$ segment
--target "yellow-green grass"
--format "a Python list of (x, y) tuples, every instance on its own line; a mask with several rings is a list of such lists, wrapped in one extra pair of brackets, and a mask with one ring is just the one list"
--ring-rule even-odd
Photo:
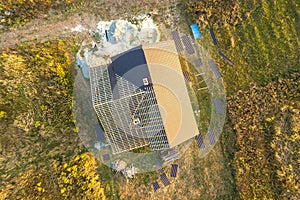
[[(226, 27), (214, 27), (216, 36), (218, 40), (218, 50), (222, 50), (236, 65), (232, 67), (215, 55), (218, 60), (226, 86), (228, 94), (232, 94), (239, 89), (247, 89), (251, 81), (260, 85), (264, 85), (271, 81), (291, 72), (299, 70), (299, 61), (300, 49), (299, 37), (300, 33), (297, 21), (299, 22), (299, 15), (297, 12), (297, 6), (295, 1), (279, 1), (275, 4), (269, 1), (257, 1), (253, 5), (251, 1), (247, 1), (241, 4), (244, 13), (249, 13), (248, 17), (235, 27), (228, 26)], [(203, 40), (203, 43), (210, 42), (210, 37)], [(233, 47), (230, 39), (233, 38), (235, 46)]]
[[(194, 21), (189, 16), (187, 20), (189, 24), (199, 22), (202, 37), (198, 42), (207, 49), (218, 65), (225, 83), (229, 104), (228, 110), (234, 114), (236, 109), (232, 105), (239, 107), (238, 102), (233, 102), (232, 97), (235, 97), (240, 90), (247, 92), (250, 87), (250, 83), (254, 83), (259, 86), (264, 86), (271, 82), (275, 83), (281, 78), (287, 77), (295, 71), (299, 71), (300, 67), (299, 58), (300, 54), (299, 41), (300, 31), (299, 24), (299, 4), (296, 0), (288, 1), (264, 1), (259, 0), (239, 2), (242, 15), (242, 19), (235, 27), (227, 24), (221, 27), (212, 23), (210, 24), (214, 29), (218, 42), (217, 46), (213, 46), (209, 32), (209, 26), (202, 24), (194, 14)], [(267, 163), (264, 169), (253, 163), (250, 158), (243, 163), (239, 163), (238, 157), (246, 157), (251, 152), (258, 152), (262, 157), (266, 158), (275, 152), (268, 150), (269, 140), (274, 136), (271, 134), (265, 136), (264, 124), (257, 122), (256, 126), (260, 128), (258, 135), (262, 135), (252, 148), (248, 146), (243, 147), (243, 142), (253, 139), (254, 135), (248, 132), (254, 128), (254, 125), (249, 124), (249, 131), (242, 134), (238, 132), (240, 138), (236, 138), (236, 131), (237, 125), (231, 123), (232, 113), (227, 119), (224, 131), (221, 137), (221, 149), (219, 149), (223, 154), (224, 161), (229, 170), (220, 172), (228, 175), (231, 173), (235, 176), (237, 182), (231, 183), (232, 188), (227, 191), (232, 193), (232, 197), (238, 197), (244, 199), (257, 197), (278, 197), (280, 190), (276, 191), (276, 185), (279, 186), (275, 175), (276, 171), (275, 166), (266, 159), (263, 163)], [(234, 62), (234, 66), (229, 65), (216, 53), (220, 50)], [(257, 179), (253, 177), (248, 181), (246, 177), (241, 175), (246, 168), (250, 174), (256, 173), (258, 176), (261, 171), (261, 176)], [(251, 115), (238, 115), (237, 118), (242, 119), (252, 119)], [(244, 187), (247, 183), (253, 185), (249, 185), (250, 191), (252, 188), (252, 193)], [(247, 105), (255, 107), (250, 100)], [(202, 163), (203, 166), (208, 166), (208, 161)], [(208, 198), (215, 199), (211, 194)], [(222, 13), (220, 13), (220, 21), (222, 18)], [(238, 148), (244, 148), (243, 152)], [(254, 170), (256, 165), (259, 169)], [(266, 98), (264, 96), (255, 98)], [(217, 167), (220, 163), (215, 163)], [(281, 177), (283, 181), (286, 178)], [(263, 194), (265, 190), (265, 196)]]

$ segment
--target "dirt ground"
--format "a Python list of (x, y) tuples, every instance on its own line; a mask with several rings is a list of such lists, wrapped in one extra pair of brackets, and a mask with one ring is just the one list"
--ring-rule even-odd
[(97, 22), (105, 20), (119, 19), (121, 18), (126, 19), (131, 16), (135, 16), (141, 14), (154, 13), (154, 16), (157, 22), (168, 22), (175, 26), (179, 19), (179, 13), (176, 13), (175, 6), (179, 1), (177, 0), (173, 1), (169, 0), (162, 2), (155, 0), (134, 0), (136, 1), (128, 0), (114, 0), (110, 1), (102, 0), (98, 0), (88, 3), (84, 7), (73, 11), (69, 14), (47, 15), (47, 17), (41, 17), (30, 21), (22, 27), (7, 31), (0, 34), (0, 49), (16, 45), (17, 44), (29, 41), (42, 42), (48, 41), (52, 39), (65, 37), (70, 35), (87, 34), (89, 31), (85, 31), (81, 33), (72, 31), (72, 29), (81, 24), (86, 30), (94, 29)]

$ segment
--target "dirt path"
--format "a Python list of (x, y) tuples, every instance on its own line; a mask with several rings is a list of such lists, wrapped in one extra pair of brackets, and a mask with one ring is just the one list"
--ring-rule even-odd
[(67, 16), (64, 14), (54, 15), (48, 18), (40, 18), (32, 20), (22, 27), (18, 28), (14, 30), (5, 32), (0, 34), (0, 50), (23, 42), (35, 40), (39, 42), (44, 42), (54, 38), (63, 37), (71, 35), (84, 34), (89, 33), (86, 31), (81, 33), (71, 30), (80, 24), (87, 30), (89, 30), (96, 27), (97, 22), (107, 20), (122, 18), (126, 19), (128, 17), (133, 15), (135, 16), (142, 13), (146, 13), (154, 11), (158, 13), (157, 17), (158, 23), (166, 23), (172, 15), (168, 8), (169, 7), (179, 2), (178, 0), (167, 0), (163, 2), (156, 0), (113, 0), (109, 1), (105, 0), (97, 0), (88, 3), (82, 8), (81, 8), (72, 15)]
[[(0, 49), (13, 46), (19, 43), (35, 40), (39, 42), (44, 42), (54, 38), (63, 37), (71, 35), (82, 34), (87, 34), (89, 29), (91, 29), (91, 27), (95, 27), (96, 23), (96, 17), (90, 14), (84, 14), (80, 15), (76, 14), (64, 19), (60, 19), (63, 17), (56, 17), (53, 19), (36, 19), (30, 22), (24, 26), (17, 29), (0, 34), (0, 45), (1, 43)], [(71, 29), (77, 27), (77, 26), (80, 25), (87, 30), (81, 32), (75, 31)]]

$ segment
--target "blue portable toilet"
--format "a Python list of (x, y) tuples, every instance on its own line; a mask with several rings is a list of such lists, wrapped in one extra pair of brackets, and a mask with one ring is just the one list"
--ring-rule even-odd
[(193, 24), (190, 26), (194, 36), (194, 39), (198, 39), (202, 36), (201, 35), (199, 28), (197, 24)]

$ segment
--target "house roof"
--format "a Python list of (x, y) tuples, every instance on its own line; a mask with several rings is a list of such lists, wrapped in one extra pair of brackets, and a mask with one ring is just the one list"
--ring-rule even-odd
[(118, 99), (120, 98), (118, 84), (116, 77), (117, 75), (121, 77), (131, 83), (135, 86), (140, 89), (144, 89), (143, 78), (148, 78), (150, 81), (150, 76), (143, 50), (141, 46), (137, 46), (139, 47), (136, 47), (111, 58), (112, 62), (108, 67), (108, 69), (110, 80), (111, 87), (113, 91), (113, 95), (114, 99)]
[(147, 45), (143, 45), (143, 48), (154, 89), (156, 97), (161, 113), (169, 143), (171, 148), (178, 145), (187, 140), (195, 136), (199, 133), (196, 121), (194, 117), (193, 111), (189, 97), (187, 87), (184, 78), (179, 58), (177, 53), (174, 41), (173, 40), (157, 44), (160, 48), (155, 48), (154, 44)]

